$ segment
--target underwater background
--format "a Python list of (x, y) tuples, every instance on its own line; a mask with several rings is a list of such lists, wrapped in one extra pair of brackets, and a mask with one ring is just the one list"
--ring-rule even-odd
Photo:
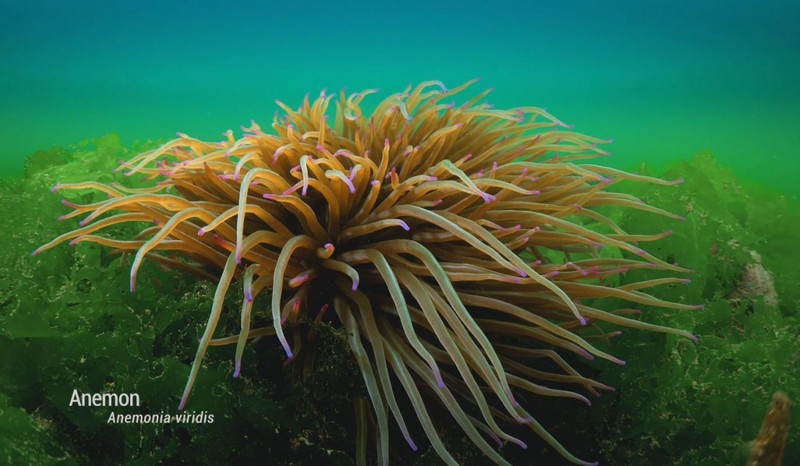
[[(340, 334), (323, 332), (330, 359), (311, 380), (297, 387), (283, 367), (278, 346), (264, 341), (245, 352), (247, 380), (231, 380), (231, 349), (211, 349), (191, 399), (191, 410), (215, 414), (215, 423), (184, 426), (107, 425), (108, 410), (68, 407), (70, 392), (138, 392), (150, 413), (174, 412), (210, 306), (214, 286), (149, 264), (141, 272), (151, 282), (132, 295), (127, 290), (128, 266), (95, 245), (63, 246), (33, 258), (29, 252), (75, 225), (55, 220), (67, 210), (49, 190), (57, 182), (112, 178), (117, 162), (183, 132), (203, 140), (221, 140), (221, 132), (257, 121), (267, 128), (277, 108), (275, 98), (294, 108), (308, 92), (379, 89), (381, 98), (424, 80), (437, 79), (452, 87), (477, 76), (476, 89), (495, 88), (487, 100), (499, 108), (539, 105), (583, 134), (614, 139), (610, 156), (595, 163), (687, 181), (677, 188), (630, 186), (631, 191), (654, 205), (688, 217), (679, 224), (643, 213), (627, 213), (617, 221), (655, 232), (673, 228), (675, 234), (657, 243), (651, 253), (695, 270), (692, 287), (659, 291), (662, 299), (706, 304), (704, 312), (646, 312), (644, 320), (693, 331), (701, 342), (627, 330), (610, 348), (628, 362), (624, 368), (592, 362), (589, 376), (617, 388), (587, 408), (561, 400), (540, 406), (537, 418), (576, 455), (614, 465), (742, 465), (775, 390), (800, 400), (800, 235), (800, 3), (793, 1), (513, 1), (190, 2), (0, 1), (0, 215), (4, 220), (5, 240), (0, 248), (0, 464), (219, 463), (271, 458), (274, 464), (352, 464), (354, 447), (351, 397), (363, 384)], [(515, 464), (563, 464), (544, 444), (532, 443), (529, 451), (504, 451)], [(440, 464), (432, 450), (415, 455), (395, 440), (396, 464)], [(784, 465), (800, 462), (799, 412), (795, 409)], [(472, 464), (483, 464), (468, 442), (452, 433), (447, 443)]]
[(800, 91), (800, 5), (792, 0), (679, 2), (654, 0), (586, 1), (439, 2), (417, 1), (278, 2), (268, 1), (215, 2), (36, 1), (16, 2), (0, 2), (0, 141), (0, 170), (6, 176), (22, 174), (22, 158), (36, 150), (115, 132), (126, 145), (135, 140), (171, 138), (177, 130), (204, 139), (217, 139), (221, 132), (255, 120), (267, 125), (276, 109), (274, 98), (294, 105), (307, 93), (378, 88), (390, 93), (423, 80), (438, 79), (451, 86), (478, 77), (482, 86), (496, 88), (489, 100), (498, 107), (533, 105), (544, 107), (583, 133), (615, 140), (611, 164), (623, 166), (641, 162), (657, 164), (709, 150), (738, 173), (797, 195)]

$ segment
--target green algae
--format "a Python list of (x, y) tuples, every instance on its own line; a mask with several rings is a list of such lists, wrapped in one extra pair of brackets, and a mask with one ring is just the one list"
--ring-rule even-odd
[[(755, 438), (774, 391), (786, 391), (796, 401), (800, 395), (800, 312), (798, 304), (800, 253), (795, 245), (800, 222), (800, 204), (763, 188), (743, 185), (732, 173), (719, 165), (710, 154), (701, 154), (668, 170), (666, 178), (685, 178), (683, 187), (646, 187), (638, 193), (645, 201), (687, 217), (683, 224), (670, 226), (643, 213), (627, 212), (620, 225), (624, 228), (674, 229), (675, 234), (649, 247), (649, 251), (693, 269), (691, 286), (663, 287), (654, 291), (657, 297), (681, 302), (706, 303), (705, 311), (671, 312), (644, 309), (645, 320), (690, 330), (700, 338), (698, 344), (676, 337), (629, 332), (614, 341), (614, 352), (628, 358), (626, 367), (602, 369), (600, 379), (618, 388), (618, 393), (604, 397), (591, 414), (591, 430), (599, 428), (603, 436), (601, 452), (610, 464), (691, 464), (696, 465), (745, 464), (747, 442)], [(800, 434), (795, 423), (789, 438), (785, 461), (800, 458)], [(631, 272), (626, 280), (640, 279)]]
[(0, 392), (0, 412), (2, 416), (0, 424), (0, 459), (6, 464), (74, 464), (75, 462), (52, 436), (50, 432), (55, 426), (33, 413), (29, 413), (22, 409), (12, 405), (9, 397)]
[[(270, 460), (271, 464), (352, 464), (355, 448), (352, 400), (366, 393), (341, 331), (323, 324), (318, 329), (317, 368), (305, 376), (299, 368), (284, 369), (281, 347), (268, 338), (246, 347), (241, 379), (232, 379), (232, 348), (211, 348), (189, 401), (187, 412), (213, 414), (214, 423), (108, 424), (109, 408), (69, 407), (70, 393), (136, 392), (145, 401), (140, 408), (115, 408), (127, 414), (175, 413), (209, 309), (215, 285), (145, 262), (136, 294), (128, 292), (129, 262), (94, 244), (63, 245), (31, 258), (30, 251), (74, 227), (74, 221), (56, 221), (66, 210), (49, 190), (56, 183), (89, 180), (130, 182), (111, 169), (121, 160), (156, 144), (148, 141), (126, 150), (114, 135), (33, 156), (25, 179), (0, 184), (0, 215), (7, 219), (7, 243), (0, 253), (0, 461), (31, 464), (200, 463), (231, 464), (252, 459)], [(651, 204), (687, 217), (683, 223), (644, 212), (627, 212), (617, 216), (622, 228), (649, 233), (673, 230), (671, 237), (642, 246), (656, 256), (694, 270), (691, 284), (656, 288), (653, 293), (663, 299), (707, 305), (703, 311), (644, 309), (643, 320), (695, 332), (699, 343), (676, 337), (629, 330), (611, 341), (609, 351), (628, 362), (622, 368), (601, 361), (582, 366), (584, 373), (617, 388), (588, 407), (562, 400), (531, 399), (537, 418), (576, 455), (610, 464), (743, 464), (746, 451), (741, 447), (755, 436), (773, 391), (782, 390), (800, 399), (800, 285), (795, 235), (800, 225), (798, 203), (761, 187), (745, 186), (706, 153), (672, 167), (664, 177), (686, 179), (682, 186), (621, 185)], [(420, 452), (413, 454), (399, 435), (392, 438), (393, 464), (442, 464), (416, 431)], [(466, 464), (483, 464), (479, 454), (458, 429), (444, 422), (439, 428), (451, 451)], [(517, 464), (529, 464), (533, 455), (544, 464), (562, 464), (560, 457), (534, 438), (528, 451), (505, 446), (503, 453)], [(236, 334), (241, 291), (232, 288), (218, 334)], [(790, 435), (786, 458), (800, 458), (800, 439), (796, 425)], [(766, 271), (776, 299), (747, 279)], [(73, 193), (75, 203), (100, 200), (97, 194)], [(631, 271), (621, 281), (641, 280), (647, 272)], [(530, 441), (532, 433), (510, 431)], [(437, 420), (447, 413), (432, 413)]]
[[(5, 181), (0, 187), (0, 216), (15, 220), (6, 224), (6, 244), (0, 251), (0, 409), (0, 463), (9, 464), (153, 464), (167, 461), (176, 464), (229, 464), (255, 458), (273, 458), (276, 464), (349, 464), (354, 445), (345, 422), (337, 422), (351, 413), (351, 399), (361, 392), (360, 378), (342, 345), (343, 334), (329, 327), (319, 330), (319, 368), (311, 377), (298, 382), (282, 366), (282, 352), (267, 340), (248, 346), (240, 379), (232, 379), (232, 348), (216, 348), (209, 352), (185, 413), (214, 415), (213, 423), (108, 423), (110, 414), (175, 414), (212, 301), (214, 285), (146, 262), (141, 269), (137, 293), (129, 292), (129, 262), (94, 244), (63, 245), (33, 257), (31, 251), (75, 226), (75, 220), (57, 221), (67, 211), (49, 189), (58, 183), (94, 179), (127, 183), (124, 176), (110, 172), (120, 158), (131, 157), (114, 135), (58, 150), (60, 163), (42, 164), (24, 180)], [(137, 393), (143, 402), (139, 407), (87, 407), (69, 406), (73, 389), (83, 393)], [(228, 315), (220, 330), (238, 332), (237, 320)], [(238, 308), (242, 291), (232, 291), (227, 301), (230, 309)], [(75, 203), (101, 200), (98, 194), (77, 194)], [(133, 149), (137, 152), (155, 144), (147, 143)], [(130, 236), (133, 230), (118, 232)]]

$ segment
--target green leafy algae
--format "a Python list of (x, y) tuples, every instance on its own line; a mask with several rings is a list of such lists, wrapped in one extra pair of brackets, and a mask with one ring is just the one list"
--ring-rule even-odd
[[(110, 172), (121, 158), (131, 157), (114, 134), (58, 151), (58, 163), (36, 162), (25, 179), (0, 184), (0, 213), (6, 220), (6, 243), (0, 251), (0, 407), (0, 464), (159, 464), (236, 464), (256, 458), (271, 458), (275, 464), (350, 464), (355, 445), (347, 419), (352, 413), (352, 398), (362, 391), (360, 376), (346, 349), (341, 332), (329, 327), (319, 329), (319, 360), (316, 372), (298, 382), (296, 371), (283, 369), (282, 351), (268, 339), (248, 346), (240, 379), (232, 379), (233, 350), (229, 347), (210, 350), (185, 413), (214, 415), (213, 423), (108, 423), (110, 414), (178, 414), (177, 408), (211, 304), (215, 285), (145, 262), (140, 272), (137, 293), (129, 293), (129, 261), (95, 244), (62, 245), (32, 258), (31, 251), (75, 226), (75, 220), (57, 221), (67, 211), (49, 189), (57, 183), (90, 180), (127, 183), (126, 177)], [(75, 389), (82, 393), (136, 393), (143, 400), (140, 407), (70, 407), (70, 399)], [(241, 291), (232, 289), (225, 306), (234, 310), (220, 323), (221, 331), (237, 333)], [(76, 194), (75, 203), (101, 200), (99, 194)], [(134, 148), (137, 153), (155, 144), (149, 143)], [(132, 236), (133, 231), (119, 230), (120, 236)]]
[[(629, 331), (613, 341), (612, 351), (628, 360), (625, 367), (601, 368), (600, 379), (619, 389), (593, 408), (587, 430), (602, 433), (601, 454), (609, 464), (642, 465), (664, 464), (721, 465), (745, 464), (747, 456), (746, 444), (756, 436), (773, 392), (783, 390), (796, 400), (800, 397), (800, 318), (798, 303), (800, 254), (794, 244), (800, 227), (800, 206), (794, 201), (762, 188), (745, 186), (708, 154), (701, 154), (671, 169), (664, 177), (686, 179), (683, 187), (646, 187), (638, 193), (645, 201), (686, 217), (680, 226), (640, 212), (627, 212), (621, 222), (622, 228), (650, 229), (651, 234), (671, 227), (675, 234), (645, 248), (652, 253), (694, 270), (691, 286), (662, 287), (653, 291), (658, 297), (669, 300), (706, 304), (705, 310), (692, 312), (645, 309), (646, 321), (691, 330), (701, 339), (697, 344), (680, 338)], [(785, 456), (787, 465), (800, 458), (800, 437), (796, 423), (791, 430)], [(632, 273), (625, 280), (642, 278)]]
[[(189, 413), (214, 415), (214, 423), (125, 424), (107, 423), (112, 409), (125, 414), (175, 414), (210, 307), (215, 285), (145, 262), (140, 272), (137, 293), (128, 292), (129, 262), (94, 244), (63, 245), (31, 258), (32, 250), (74, 227), (74, 220), (56, 221), (66, 210), (49, 191), (56, 183), (89, 180), (131, 182), (111, 171), (120, 160), (154, 146), (150, 141), (125, 150), (116, 136), (112, 135), (35, 155), (27, 165), (26, 178), (0, 184), (0, 213), (6, 220), (6, 243), (0, 251), (0, 454), (0, 462), (19, 464), (198, 464), (236, 464), (253, 459), (277, 464), (353, 464), (355, 450), (353, 400), (366, 394), (358, 369), (350, 356), (343, 331), (324, 325), (318, 326), (316, 369), (284, 368), (280, 345), (268, 338), (247, 346), (240, 379), (232, 379), (232, 347), (210, 349), (186, 409)], [(643, 246), (654, 255), (693, 269), (692, 284), (660, 287), (653, 292), (663, 299), (707, 305), (703, 311), (643, 310), (646, 321), (694, 331), (700, 343), (671, 336), (628, 330), (610, 342), (608, 350), (628, 361), (622, 368), (602, 361), (580, 366), (582, 372), (617, 388), (588, 407), (568, 400), (530, 399), (538, 419), (576, 455), (618, 465), (744, 465), (746, 442), (755, 437), (773, 391), (783, 390), (796, 400), (800, 398), (800, 317), (798, 313), (800, 257), (795, 246), (800, 217), (797, 203), (763, 188), (744, 186), (707, 153), (673, 167), (664, 177), (686, 179), (679, 187), (620, 186), (656, 206), (687, 217), (685, 223), (631, 210), (617, 217), (622, 228), (650, 233), (673, 230), (671, 237)], [(74, 389), (88, 393), (138, 393), (143, 401), (141, 407), (113, 408), (68, 406)], [(535, 438), (528, 450), (505, 446), (503, 453), (516, 464), (561, 464), (562, 459)], [(459, 430), (439, 422), (442, 436), (455, 456), (467, 464), (485, 464), (480, 455)], [(424, 442), (415, 454), (394, 431), (392, 455), (393, 464), (442, 464)], [(241, 291), (232, 287), (217, 335), (237, 333)], [(796, 425), (790, 435), (786, 459), (800, 459), (800, 438)], [(99, 200), (98, 194), (69, 193), (77, 203)], [(644, 272), (630, 272), (622, 281), (643, 279)], [(510, 433), (531, 440), (531, 431), (511, 429)], [(446, 419), (446, 413), (431, 413), (434, 419)], [(411, 426), (416, 441), (425, 436)], [(258, 298), (255, 309), (268, 306)]]

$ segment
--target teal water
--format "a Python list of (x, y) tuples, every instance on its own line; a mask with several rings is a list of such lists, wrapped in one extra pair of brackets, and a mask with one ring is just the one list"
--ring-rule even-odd
[(390, 2), (386, 1), (324, 2), (153, 2), (47, 1), (0, 2), (0, 167), (4, 177), (21, 175), (24, 157), (35, 151), (117, 131), (126, 146), (135, 140), (171, 138), (177, 130), (210, 140), (253, 119), (270, 124), (276, 97), (294, 107), (308, 91), (379, 88), (386, 94), (402, 90), (408, 83), (437, 78), (452, 86), (477, 76), (483, 79), (480, 86), (496, 88), (489, 101), (500, 107), (531, 105), (542, 106), (583, 133), (616, 140), (605, 163), (629, 169), (641, 162), (657, 165), (708, 150), (743, 178), (771, 185), (794, 196), (800, 195), (796, 180), (800, 165), (800, 3), (792, 1), (730, 2), (619, 1), (608, 7), (593, 1), (539, 2)]

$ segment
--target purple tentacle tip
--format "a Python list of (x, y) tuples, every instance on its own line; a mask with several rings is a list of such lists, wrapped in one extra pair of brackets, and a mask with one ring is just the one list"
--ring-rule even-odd
[(239, 378), (241, 369), (241, 364), (239, 363), (237, 363), (235, 367), (235, 370), (233, 374), (233, 378)]

